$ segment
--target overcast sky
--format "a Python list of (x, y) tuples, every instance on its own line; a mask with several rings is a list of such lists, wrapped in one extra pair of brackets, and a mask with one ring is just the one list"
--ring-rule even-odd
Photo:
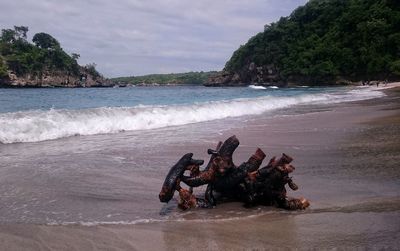
[(95, 62), (99, 71), (108, 77), (139, 75), (154, 73), (163, 73), (197, 71), (221, 70), (234, 51), (252, 36), (263, 30), (264, 25), (278, 20), (282, 16), (287, 16), (297, 7), (305, 4), (306, 0), (193, 0), (73, 0), (0, 0), (0, 29), (11, 28), (15, 25), (29, 26), (29, 39), (37, 32), (44, 32), (48, 33), (57, 39), (68, 53), (77, 53), (81, 55), (78, 63), (83, 64)]

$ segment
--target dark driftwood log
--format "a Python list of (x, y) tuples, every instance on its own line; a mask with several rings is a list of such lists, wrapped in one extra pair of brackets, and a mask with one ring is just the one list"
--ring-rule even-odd
[(207, 152), (211, 155), (210, 159), (207, 165), (204, 170), (206, 171), (207, 170), (211, 168), (214, 158), (218, 156), (218, 152), (222, 145), (222, 143), (223, 142), (219, 141), (215, 150), (210, 149), (209, 148)]
[(214, 151), (210, 150), (208, 151), (211, 155), (210, 161), (205, 170), (200, 172), (198, 176), (192, 177), (182, 176), (181, 181), (191, 187), (196, 187), (207, 184), (213, 182), (218, 172), (224, 172), (224, 171), (234, 167), (232, 159), (233, 152), (235, 151), (239, 144), (239, 142), (236, 136), (232, 136), (225, 141), (218, 150)]
[(297, 190), (298, 186), (293, 182), (289, 175), (295, 168), (290, 164), (294, 158), (282, 153), (282, 157), (277, 161), (275, 157), (271, 159), (267, 166), (257, 170), (256, 181), (252, 183), (251, 190), (247, 191), (252, 199), (251, 203), (258, 204), (266, 204), (268, 205), (273, 204), (284, 209), (291, 210), (304, 209), (309, 206), (309, 202), (303, 198), (299, 199), (288, 199), (285, 186), (287, 183), (292, 190)]
[(218, 151), (218, 155), (221, 157), (225, 158), (230, 161), (231, 166), (232, 164), (232, 156), (234, 152), (239, 145), (240, 143), (238, 139), (237, 139), (235, 135), (233, 135), (224, 142)]
[(258, 169), (266, 155), (262, 150), (258, 148), (254, 154), (250, 157), (248, 161), (243, 163), (238, 167), (234, 167), (228, 170), (225, 175), (217, 177), (213, 183), (214, 185), (214, 189), (218, 192), (224, 192), (228, 191), (236, 193), (237, 191), (236, 187), (247, 177), (249, 172), (253, 171)]
[(300, 199), (294, 198), (284, 198), (278, 202), (278, 206), (281, 208), (288, 210), (301, 210), (305, 209), (310, 205), (309, 201), (303, 198), (298, 198)]
[(159, 198), (161, 202), (169, 202), (172, 198), (174, 193), (177, 188), (178, 179), (181, 177), (186, 170), (194, 165), (201, 165), (205, 162), (202, 160), (196, 160), (192, 159), (193, 153), (188, 153), (181, 157), (181, 158), (170, 170), (167, 175), (163, 184), (161, 191), (159, 195)]
[(290, 164), (293, 160), (293, 158), (283, 153), (280, 159), (276, 161), (276, 157), (273, 157), (268, 164), (268, 165), (258, 170), (258, 176), (262, 177), (266, 176), (270, 175), (269, 174), (273, 169), (286, 164)]
[(207, 170), (203, 171), (200, 172), (199, 175), (191, 177), (183, 176), (181, 177), (181, 181), (191, 187), (196, 187), (207, 184), (211, 182), (215, 179), (216, 169), (216, 167), (214, 167)]
[(189, 191), (185, 189), (181, 188), (180, 187), (179, 192), (180, 200), (178, 206), (180, 208), (183, 210), (188, 210), (186, 209), (195, 208), (197, 205), (197, 200), (195, 196)]
[(216, 201), (214, 196), (213, 193), (214, 187), (213, 189), (213, 184), (211, 183), (209, 184), (208, 184), (206, 189), (205, 196), (205, 201), (208, 202), (210, 208), (211, 207), (212, 207), (216, 205)]
[(264, 152), (259, 148), (257, 148), (256, 152), (251, 156), (247, 162), (246, 169), (247, 167), (246, 172), (252, 172), (258, 170), (261, 165), (263, 161), (266, 156)]
[[(256, 151), (247, 161), (238, 166), (233, 163), (232, 156), (239, 144), (238, 139), (233, 135), (223, 143), (219, 142), (215, 150), (208, 149), (208, 153), (211, 155), (209, 162), (202, 172), (199, 166), (203, 164), (203, 160), (193, 160), (191, 153), (184, 155), (170, 170), (165, 180), (161, 191), (159, 195), (160, 201), (167, 202), (172, 198), (175, 190), (179, 191), (180, 201), (178, 206), (184, 210), (196, 207), (210, 207), (215, 206), (216, 201), (213, 195), (214, 189), (223, 198), (240, 201), (249, 206), (260, 204), (273, 205), (289, 210), (304, 209), (309, 206), (309, 202), (304, 199), (288, 198), (285, 186), (287, 183), (291, 189), (297, 190), (298, 188), (289, 175), (295, 168), (290, 163), (294, 159), (284, 153), (278, 160), (274, 157), (269, 161), (268, 165), (260, 168), (262, 162), (265, 157), (265, 153), (259, 148)], [(197, 187), (206, 184), (208, 185), (205, 194), (205, 199), (197, 198), (193, 195), (193, 187)], [(185, 189), (180, 186), (181, 180), (189, 186), (189, 190)], [(190, 170), (190, 176), (185, 176), (184, 172)]]

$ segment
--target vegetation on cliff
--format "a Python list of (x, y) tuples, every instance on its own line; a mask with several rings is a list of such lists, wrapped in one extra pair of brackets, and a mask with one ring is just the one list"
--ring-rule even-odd
[(27, 41), (28, 26), (14, 26), (14, 29), (2, 29), (0, 39), (0, 85), (29, 86), (42, 86), (43, 82), (47, 86), (54, 84), (58, 86), (84, 86), (86, 80), (90, 79), (92, 82), (103, 78), (94, 67), (96, 65), (92, 64), (83, 67), (76, 62), (80, 55), (75, 53), (68, 55), (61, 47), (59, 42), (49, 34), (45, 33), (38, 33), (33, 36), (32, 43)]
[(400, 78), (400, 2), (396, 0), (310, 0), (306, 5), (298, 8), (288, 17), (283, 17), (277, 22), (266, 25), (264, 31), (256, 35), (234, 52), (230, 60), (226, 63), (223, 75), (210, 81), (240, 82), (244, 83), (253, 82), (263, 83), (268, 82), (294, 82), (312, 84), (334, 83), (345, 80), (358, 81), (365, 80), (395, 78)]
[(136, 85), (140, 84), (149, 85), (156, 84), (160, 85), (173, 84), (178, 84), (176, 85), (184, 84), (201, 85), (205, 83), (211, 75), (217, 72), (205, 72), (201, 71), (201, 72), (174, 73), (166, 74), (154, 74), (141, 76), (121, 77), (111, 79), (114, 81), (121, 84), (132, 84)]

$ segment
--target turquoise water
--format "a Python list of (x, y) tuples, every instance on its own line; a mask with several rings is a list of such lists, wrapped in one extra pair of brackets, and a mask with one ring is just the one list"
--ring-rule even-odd
[(251, 115), (257, 115), (284, 109), (290, 109), (299, 105), (325, 104), (342, 102), (380, 97), (385, 94), (375, 89), (367, 88), (311, 88), (305, 87), (280, 89), (259, 87), (219, 88), (209, 88), (198, 86), (175, 86), (173, 87), (154, 87), (67, 89), (0, 89), (0, 143), (36, 142), (80, 135), (91, 135), (116, 133), (125, 131), (148, 130), (172, 126), (176, 126)]
[(56, 88), (32, 89), (0, 89), (0, 113), (42, 109), (40, 110), (59, 109), (81, 109), (105, 107), (132, 107), (140, 105), (181, 105), (242, 98), (251, 98), (267, 96), (285, 97), (299, 95), (307, 93), (327, 93), (337, 91), (337, 89), (331, 88), (301, 88), (279, 89), (255, 89), (246, 87), (232, 88), (209, 88), (198, 86), (174, 86), (170, 87), (145, 87), (123, 88), (92, 88), (60, 89)]

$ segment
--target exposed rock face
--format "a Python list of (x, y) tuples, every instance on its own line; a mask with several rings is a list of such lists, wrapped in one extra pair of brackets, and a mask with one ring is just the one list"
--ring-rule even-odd
[[(309, 77), (299, 76), (290, 76), (286, 78), (282, 77), (278, 69), (273, 64), (258, 66), (253, 62), (252, 62), (237, 72), (222, 71), (210, 76), (205, 86), (213, 87), (224, 86), (245, 86), (252, 84), (263, 86), (276, 86), (283, 87), (303, 85), (307, 85), (315, 83), (315, 80)], [(327, 78), (325, 79), (321, 78), (319, 82), (328, 85), (359, 85), (362, 83), (356, 80), (352, 80), (342, 77), (338, 77), (333, 79)], [(386, 79), (383, 76), (382, 79)]]
[(257, 66), (253, 61), (249, 65), (240, 71), (234, 72), (223, 71), (211, 76), (208, 80), (205, 86), (244, 86), (250, 84), (255, 84), (268, 86), (271, 85), (285, 86), (286, 82), (280, 75), (278, 69), (273, 65), (269, 65)]
[(95, 77), (86, 71), (82, 68), (79, 76), (75, 76), (62, 71), (48, 72), (43, 72), (41, 76), (34, 76), (30, 75), (18, 76), (12, 72), (8, 72), (8, 77), (0, 79), (0, 87), (65, 87), (73, 88), (78, 87), (109, 87), (114, 85), (113, 82), (102, 77)]
[(240, 78), (239, 74), (235, 73), (228, 72), (226, 71), (221, 71), (223, 72), (219, 72), (214, 75), (210, 76), (207, 82), (203, 85), (213, 87), (222, 86), (244, 86), (245, 84), (240, 82)]

